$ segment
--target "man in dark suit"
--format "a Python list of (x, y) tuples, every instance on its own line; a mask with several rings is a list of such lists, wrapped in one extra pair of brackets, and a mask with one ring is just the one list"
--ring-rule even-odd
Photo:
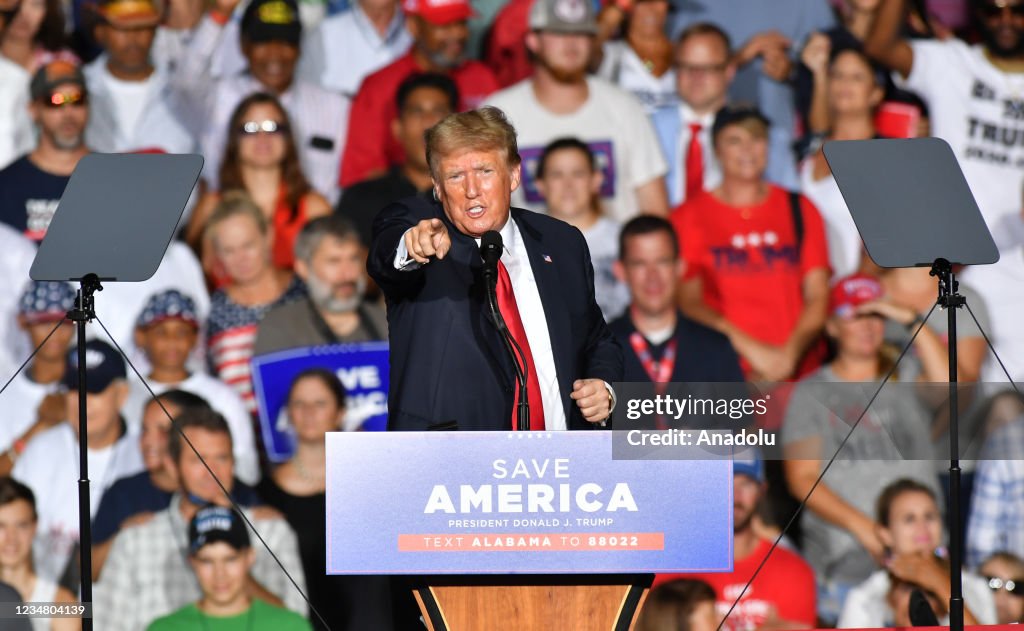
[(610, 383), (621, 379), (623, 353), (606, 325), (594, 297), (593, 272), (585, 241), (578, 229), (543, 215), (510, 207), (511, 194), (520, 184), (520, 163), (514, 129), (499, 109), (486, 108), (449, 116), (427, 132), (427, 156), (436, 200), (409, 198), (385, 208), (376, 219), (367, 269), (386, 294), (391, 347), (389, 430), (421, 430), (455, 425), (461, 430), (506, 430), (513, 427), (513, 411), (518, 398), (513, 363), (488, 312), (479, 241), (486, 231), (499, 231), (504, 245), (498, 269), (498, 305), (510, 331), (522, 347), (530, 368), (528, 382), (531, 429), (585, 429), (608, 419), (615, 400)]

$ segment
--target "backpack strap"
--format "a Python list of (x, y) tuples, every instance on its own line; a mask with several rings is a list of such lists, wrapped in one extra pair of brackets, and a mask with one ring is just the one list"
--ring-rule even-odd
[(804, 235), (804, 226), (800, 198), (800, 193), (790, 190), (789, 195), (791, 215), (794, 229), (797, 255), (799, 261), (802, 250), (802, 246)]

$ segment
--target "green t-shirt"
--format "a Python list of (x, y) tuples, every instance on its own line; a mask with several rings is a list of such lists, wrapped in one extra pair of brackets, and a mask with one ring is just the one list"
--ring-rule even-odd
[(147, 631), (312, 631), (308, 621), (292, 611), (270, 605), (258, 599), (254, 599), (252, 605), (246, 612), (231, 617), (216, 617), (207, 615), (201, 612), (194, 603), (156, 620), (148, 626)]

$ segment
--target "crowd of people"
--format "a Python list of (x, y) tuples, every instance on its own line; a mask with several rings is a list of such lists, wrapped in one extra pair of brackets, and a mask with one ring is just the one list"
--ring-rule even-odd
[[(77, 506), (78, 376), (73, 327), (64, 320), (76, 297), (70, 283), (28, 281), (28, 270), (77, 163), (91, 153), (201, 153), (205, 168), (157, 274), (141, 283), (108, 286), (97, 298), (97, 313), (117, 345), (92, 330), (86, 356), (96, 626), (102, 629), (404, 629), (410, 602), (383, 577), (325, 576), (325, 432), (358, 427), (346, 419), (346, 389), (330, 370), (306, 370), (291, 382), (284, 413), (296, 446), (287, 462), (271, 464), (257, 424), (251, 358), (285, 349), (389, 339), (385, 300), (366, 270), (376, 216), (393, 201), (445, 191), (426, 150), (425, 133), (451, 113), (492, 105), (515, 126), (522, 165), (512, 205), (548, 215), (579, 229), (589, 249), (597, 304), (623, 352), (625, 382), (792, 382), (788, 410), (777, 422), (786, 460), (767, 461), (757, 452), (734, 464), (735, 569), (731, 574), (659, 576), (638, 624), (641, 629), (713, 629), (727, 612), (731, 630), (908, 625), (908, 603), (915, 590), (946, 617), (950, 572), (963, 572), (966, 620), (981, 624), (1024, 622), (1024, 397), (1010, 383), (1024, 379), (1024, 121), (1024, 0), (507, 0), (174, 0), (0, 1), (0, 271), (0, 375), (9, 376), (38, 348), (0, 395), (0, 578), (25, 601), (74, 601), (81, 550)], [(963, 422), (965, 567), (950, 567), (945, 519), (949, 419), (940, 390), (914, 386), (948, 380), (946, 317), (930, 313), (937, 289), (926, 268), (882, 270), (870, 260), (822, 149), (825, 141), (930, 135), (950, 143), (1000, 251), (999, 263), (959, 270), (971, 315), (960, 313), (957, 350)], [(808, 507), (746, 589), (799, 499)], [(865, 413), (863, 389), (887, 379), (907, 386), (886, 389)], [(37, 630), (75, 628), (74, 619), (34, 620)], [(842, 445), (847, 452), (818, 483), (824, 465)], [(848, 441), (841, 432), (864, 416)]]

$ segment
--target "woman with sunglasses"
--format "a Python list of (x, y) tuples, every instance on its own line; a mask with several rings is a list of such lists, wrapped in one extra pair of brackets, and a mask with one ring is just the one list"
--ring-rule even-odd
[[(209, 216), (224, 192), (243, 190), (259, 207), (271, 226), (273, 263), (278, 268), (290, 270), (294, 262), (293, 244), (298, 233), (308, 220), (328, 214), (331, 209), (326, 199), (313, 190), (302, 170), (287, 114), (278, 100), (268, 93), (255, 93), (242, 100), (233, 112), (229, 124), (227, 143), (219, 173), (220, 191), (212, 191), (203, 196), (190, 220), (186, 235), (188, 242), (197, 248)], [(219, 282), (221, 274), (213, 270), (211, 253), (205, 247), (202, 251), (204, 266)]]
[(997, 552), (988, 557), (978, 568), (980, 574), (986, 581), (995, 601), (997, 619), (996, 624), (1015, 624), (1024, 622), (1024, 560), (1009, 552)]
[[(837, 627), (842, 628), (873, 628), (893, 625), (898, 618), (890, 608), (888, 595), (894, 582), (910, 583), (928, 594), (933, 594), (940, 603), (948, 603), (950, 596), (950, 567), (943, 544), (944, 536), (941, 511), (934, 492), (930, 487), (910, 479), (900, 479), (885, 487), (876, 501), (877, 534), (885, 547), (885, 568), (877, 570), (865, 581), (851, 590), (846, 600)], [(995, 605), (989, 588), (979, 576), (963, 572), (964, 620), (966, 624), (994, 624), (996, 620)], [(936, 614), (941, 617), (947, 614), (943, 611)]]

